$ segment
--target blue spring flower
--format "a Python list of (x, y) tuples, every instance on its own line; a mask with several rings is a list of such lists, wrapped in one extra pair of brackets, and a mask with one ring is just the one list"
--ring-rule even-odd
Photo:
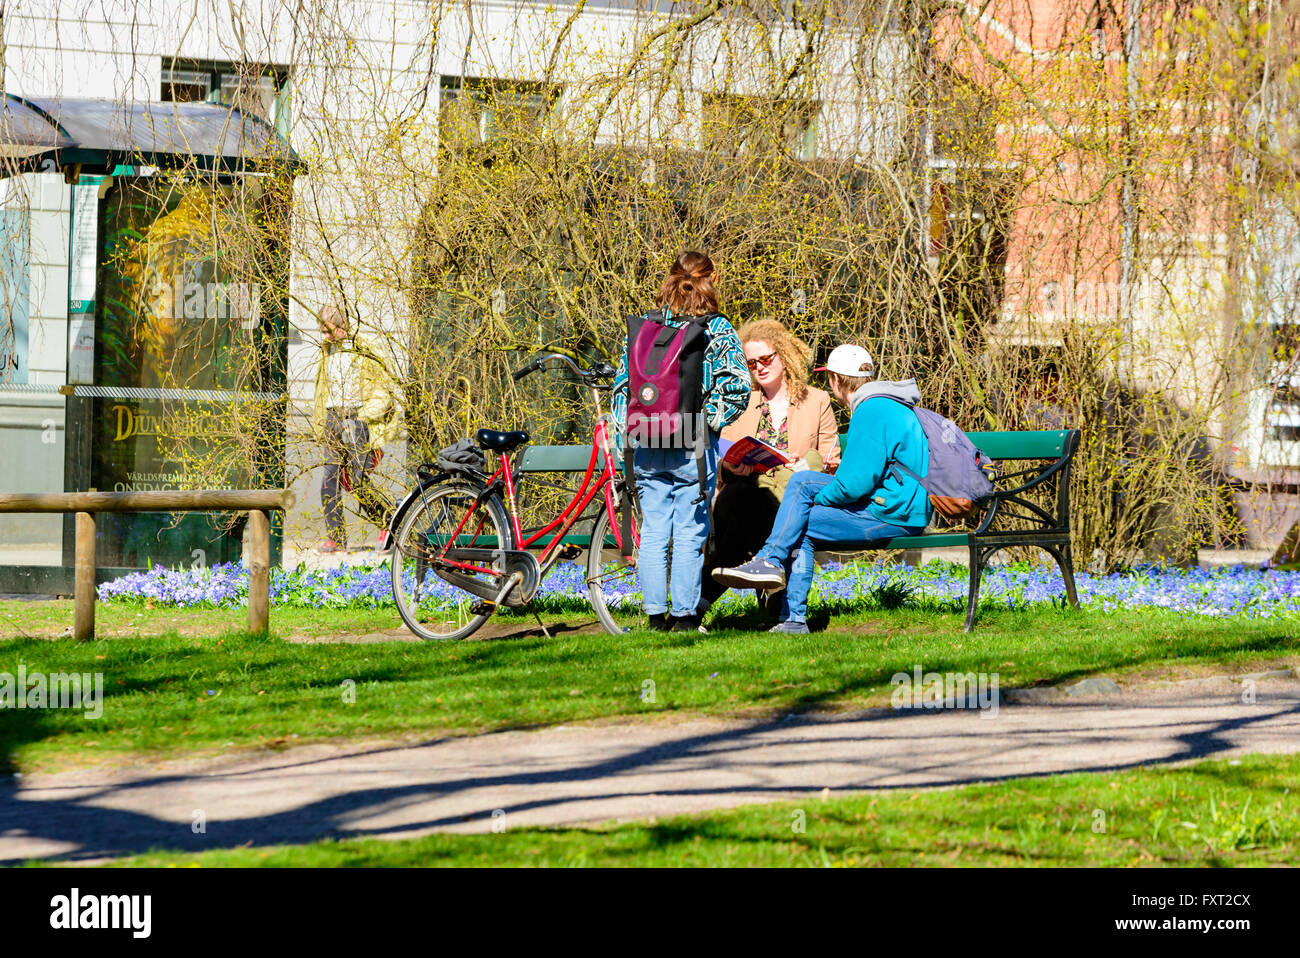
[[(1076, 583), (1081, 606), (1101, 612), (1149, 609), (1184, 615), (1244, 618), (1295, 618), (1300, 615), (1300, 572), (1240, 566), (1189, 570), (1147, 565), (1103, 576), (1078, 573)], [(950, 611), (965, 608), (969, 572), (960, 565), (935, 561), (921, 568), (832, 562), (817, 570), (810, 597), (811, 606), (833, 613), (882, 607), (888, 595), (891, 606)], [(236, 608), (247, 605), (248, 568), (235, 562), (198, 569), (151, 568), (99, 585), (98, 596), (104, 602), (145, 602), (180, 608)], [(273, 605), (284, 608), (387, 609), (394, 607), (389, 566), (343, 565), (329, 570), (271, 569), (270, 598)], [(1065, 602), (1065, 585), (1057, 569), (1020, 563), (986, 568), (980, 592), (982, 608), (1026, 609), (1059, 606)], [(562, 562), (549, 571), (537, 595), (538, 606), (552, 612), (579, 611), (590, 607), (585, 565)], [(600, 585), (608, 606), (629, 612), (641, 607), (642, 597), (635, 574), (605, 576)], [(464, 594), (429, 572), (424, 583), (428, 602), (453, 603)], [(718, 602), (719, 611), (736, 614), (754, 606), (753, 593), (731, 591)], [(408, 572), (407, 589), (416, 585)]]

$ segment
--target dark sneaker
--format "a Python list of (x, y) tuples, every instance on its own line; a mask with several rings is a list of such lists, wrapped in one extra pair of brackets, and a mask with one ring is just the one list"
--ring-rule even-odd
[(779, 566), (765, 560), (756, 558), (740, 566), (733, 568), (718, 568), (713, 571), (713, 578), (722, 585), (738, 588), (755, 588), (769, 590), (780, 590), (785, 588), (785, 579), (784, 570)]
[(666, 632), (670, 630), (671, 622), (666, 612), (648, 615), (647, 629), (650, 631), (661, 632)]
[(806, 623), (792, 620), (788, 620), (778, 624), (767, 631), (773, 633), (804, 634), (809, 634), (810, 630)]
[(701, 619), (697, 614), (692, 616), (674, 617), (669, 631), (674, 633), (685, 632), (695, 632), (707, 634), (707, 630), (702, 624)]

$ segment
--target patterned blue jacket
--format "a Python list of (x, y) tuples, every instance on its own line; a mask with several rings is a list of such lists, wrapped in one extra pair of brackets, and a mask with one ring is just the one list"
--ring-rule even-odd
[[(713, 317), (707, 326), (708, 344), (705, 354), (703, 373), (704, 406), (706, 421), (711, 432), (715, 434), (742, 415), (748, 406), (751, 389), (751, 379), (744, 351), (736, 331), (728, 319), (720, 314)], [(621, 449), (624, 439), (628, 398), (628, 344), (625, 336), (619, 367), (612, 388), (611, 403), (617, 441)], [(681, 328), (687, 324), (673, 319), (670, 311), (664, 306), (665, 316), (669, 324)]]

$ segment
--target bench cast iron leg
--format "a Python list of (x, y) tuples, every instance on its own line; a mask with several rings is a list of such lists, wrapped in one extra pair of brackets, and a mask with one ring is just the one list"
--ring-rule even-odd
[(976, 543), (972, 542), (970, 546), (970, 580), (967, 612), (963, 632), (968, 633), (972, 631), (975, 619), (979, 588), (982, 574), (983, 557), (982, 550)]
[(1073, 572), (1071, 545), (1066, 544), (1058, 547), (1050, 546), (1043, 546), (1056, 560), (1061, 571), (1066, 589), (1067, 599), (1073, 608), (1079, 609), (1079, 602), (1077, 596)]

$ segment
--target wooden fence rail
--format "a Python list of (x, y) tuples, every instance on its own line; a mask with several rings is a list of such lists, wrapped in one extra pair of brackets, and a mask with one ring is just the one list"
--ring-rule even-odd
[(117, 512), (247, 511), (249, 548), (248, 620), (250, 633), (265, 633), (269, 627), (269, 607), (270, 511), (289, 509), (296, 498), (290, 490), (217, 490), (179, 491), (35, 493), (0, 493), (0, 513), (75, 513), (75, 603), (74, 638), (88, 640), (94, 638), (96, 547), (96, 512)]

